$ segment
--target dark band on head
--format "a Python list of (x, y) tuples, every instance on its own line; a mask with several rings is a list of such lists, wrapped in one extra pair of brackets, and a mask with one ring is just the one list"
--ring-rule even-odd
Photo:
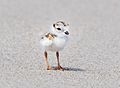
[(67, 25), (62, 21), (58, 21), (57, 23), (61, 22), (65, 27)]
[(59, 21), (54, 24), (53, 25), (53, 26), (55, 29), (57, 24), (58, 26), (60, 22), (61, 23), (65, 26), (67, 26), (63, 21)]

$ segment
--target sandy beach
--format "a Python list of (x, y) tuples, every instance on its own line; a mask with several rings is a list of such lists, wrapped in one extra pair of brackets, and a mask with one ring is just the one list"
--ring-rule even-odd
[[(120, 88), (120, 0), (0, 0), (0, 88)], [(46, 70), (46, 65), (44, 59), (43, 53), (42, 53), (39, 41), (40, 41), (40, 36), (48, 30), (53, 23), (60, 20), (62, 20), (70, 24), (70, 37), (68, 45), (64, 49), (64, 50), (60, 52), (60, 61), (61, 65), (65, 68), (69, 68), (69, 70), (61, 71), (50, 71)], [(55, 53), (49, 51), (49, 61), (52, 66), (56, 66), (56, 60)]]

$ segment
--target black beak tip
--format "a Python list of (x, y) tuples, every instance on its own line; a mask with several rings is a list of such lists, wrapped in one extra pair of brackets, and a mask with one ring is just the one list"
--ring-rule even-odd
[(69, 32), (67, 31), (64, 33), (67, 35), (69, 35)]

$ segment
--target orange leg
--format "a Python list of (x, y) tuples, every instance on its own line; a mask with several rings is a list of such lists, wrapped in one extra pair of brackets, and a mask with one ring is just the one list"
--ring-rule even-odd
[(49, 65), (48, 60), (48, 56), (46, 51), (44, 52), (45, 58), (45, 59), (47, 66), (47, 70), (52, 70), (52, 67)]
[(59, 56), (59, 52), (56, 52), (57, 60), (58, 66), (54, 69), (57, 70), (62, 70), (63, 71), (65, 69), (60, 66)]

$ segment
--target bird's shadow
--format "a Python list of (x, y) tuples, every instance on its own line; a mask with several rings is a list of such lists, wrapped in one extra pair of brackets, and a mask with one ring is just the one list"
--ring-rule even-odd
[[(77, 68), (66, 67), (62, 67), (64, 68), (64, 71), (87, 71), (85, 69)], [(55, 66), (52, 66), (52, 68), (55, 68)]]
[(65, 71), (85, 71), (85, 69), (77, 68), (65, 67), (64, 66)]

